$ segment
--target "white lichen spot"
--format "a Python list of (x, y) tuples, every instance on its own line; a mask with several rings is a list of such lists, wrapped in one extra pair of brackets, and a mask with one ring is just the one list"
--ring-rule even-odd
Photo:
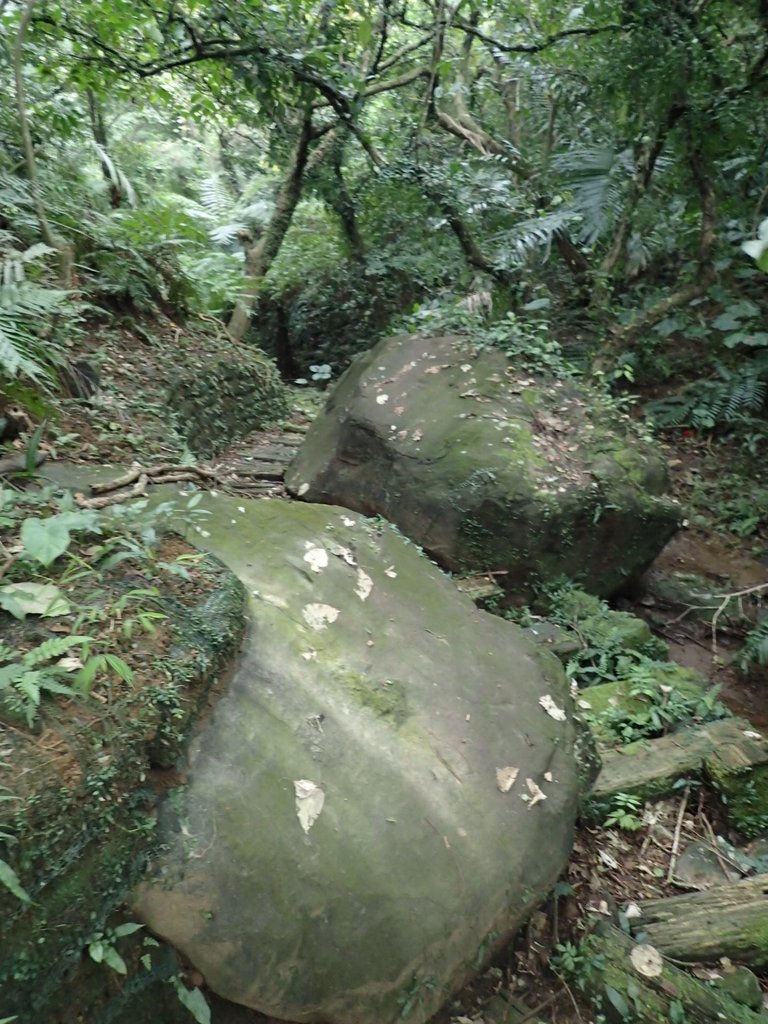
[(244, 514), (246, 510), (244, 506), (238, 506), (238, 511), (243, 514)]
[(321, 630), (327, 627), (327, 625), (336, 621), (339, 615), (339, 609), (329, 605), (320, 603), (311, 603), (302, 608), (302, 615), (304, 619), (311, 628), (317, 630)]
[(394, 564), (385, 569), (385, 575), (392, 579), (397, 578), (397, 573), (394, 568)]
[(385, 404), (389, 400), (389, 396), (385, 394), (380, 394), (376, 396), (376, 403), (381, 405)]
[(367, 600), (373, 588), (373, 581), (361, 568), (357, 568), (357, 578), (358, 582), (355, 591), (356, 595), (363, 601)]
[(412, 440), (416, 442), (420, 441), (423, 437), (423, 432), (420, 430), (415, 430), (412, 435)]
[(351, 527), (355, 525), (355, 521), (348, 516), (342, 515), (341, 520), (342, 524), (347, 527)]
[(297, 493), (300, 496), (302, 496), (308, 492), (310, 486), (308, 482), (302, 482), (298, 488)]
[(311, 650), (301, 653), (301, 657), (308, 662), (316, 659), (317, 653), (313, 648)]
[(319, 573), (327, 567), (329, 561), (328, 552), (322, 547), (309, 545), (303, 557), (313, 572)]
[(663, 958), (656, 948), (647, 944), (640, 944), (633, 947), (630, 956), (632, 964), (637, 972), (646, 977), (652, 978), (661, 975), (663, 971)]

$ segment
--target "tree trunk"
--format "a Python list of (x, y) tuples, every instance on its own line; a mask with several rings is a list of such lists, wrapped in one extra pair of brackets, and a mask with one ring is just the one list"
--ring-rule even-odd
[(274, 346), (275, 360), (282, 379), (288, 381), (292, 381), (298, 376), (291, 343), (288, 314), (286, 309), (280, 301), (276, 300), (274, 304), (275, 318), (275, 328)]
[(73, 287), (73, 267), (74, 259), (71, 245), (53, 231), (47, 216), (41, 193), (34, 150), (27, 114), (22, 68), (23, 46), (36, 0), (27, 0), (12, 51), (12, 60), (17, 109), (23, 151), (35, 209), (42, 237), (46, 244), (57, 251), (59, 255), (61, 286), (67, 290)]
[(330, 131), (310, 156), (310, 145), (313, 138), (311, 116), (309, 110), (304, 116), (291, 162), (278, 192), (274, 210), (267, 226), (257, 243), (246, 250), (245, 259), (245, 286), (228, 324), (228, 331), (235, 341), (240, 341), (246, 336), (261, 283), (275, 259), (287, 233), (300, 198), (306, 173), (324, 158), (336, 138), (335, 131)]
[(716, 886), (706, 891), (660, 899), (643, 901), (640, 905), (642, 916), (632, 921), (633, 931), (642, 931), (649, 942), (663, 954), (685, 962), (716, 961), (723, 957), (760, 967), (768, 964), (768, 944), (766, 940), (766, 924), (768, 920), (768, 876), (761, 875), (733, 883)]
[(110, 169), (109, 163), (106, 157), (108, 149), (107, 131), (104, 122), (102, 109), (92, 90), (88, 88), (87, 93), (88, 107), (92, 133), (98, 148), (102, 174), (109, 188), (110, 206), (115, 209), (121, 206), (125, 197), (119, 181), (115, 177)]

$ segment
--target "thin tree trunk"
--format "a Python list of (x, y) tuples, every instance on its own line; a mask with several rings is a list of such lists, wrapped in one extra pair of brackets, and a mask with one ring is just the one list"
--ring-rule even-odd
[(304, 116), (289, 168), (280, 187), (270, 221), (257, 243), (246, 250), (245, 259), (245, 286), (228, 324), (228, 332), (238, 342), (246, 335), (262, 281), (277, 256), (283, 241), (290, 227), (294, 213), (300, 199), (306, 174), (324, 158), (336, 139), (336, 131), (330, 131), (310, 156), (310, 147), (313, 136), (310, 110)]
[(60, 280), (63, 288), (68, 289), (73, 288), (73, 251), (71, 245), (51, 228), (42, 198), (33, 144), (28, 119), (22, 69), (23, 46), (36, 0), (27, 0), (25, 5), (12, 51), (12, 61), (16, 99), (22, 146), (35, 209), (42, 237), (46, 244), (58, 252), (60, 267)]
[(339, 139), (334, 146), (331, 155), (333, 175), (333, 182), (327, 201), (338, 217), (341, 224), (348, 251), (348, 256), (355, 262), (361, 265), (365, 263), (366, 253), (366, 247), (358, 226), (356, 208), (347, 186), (342, 167), (343, 151), (343, 142)]

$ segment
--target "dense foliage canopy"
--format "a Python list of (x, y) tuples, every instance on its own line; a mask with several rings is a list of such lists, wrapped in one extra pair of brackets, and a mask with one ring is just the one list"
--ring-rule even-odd
[[(519, 330), (546, 319), (565, 348), (621, 377), (668, 378), (680, 368), (666, 353), (669, 336), (695, 341), (691, 362), (727, 384), (699, 415), (700, 421), (759, 408), (768, 369), (759, 272), (739, 246), (757, 233), (768, 188), (765, 154), (768, 65), (768, 4), (763, 0), (590, 0), (584, 3), (369, 0), (362, 2), (145, 0), (80, 0), (64, 5), (43, 0), (0, 3), (0, 45), (4, 53), (0, 110), (0, 238), (4, 262), (0, 333), (5, 378), (42, 375), (56, 355), (62, 329), (38, 331), (35, 324), (82, 303), (182, 314), (184, 310), (225, 318), (235, 339), (249, 335), (272, 350), (289, 378), (317, 365), (339, 369), (398, 316), (490, 315)], [(694, 416), (686, 398), (666, 416)], [(47, 273), (58, 257), (58, 287)]]

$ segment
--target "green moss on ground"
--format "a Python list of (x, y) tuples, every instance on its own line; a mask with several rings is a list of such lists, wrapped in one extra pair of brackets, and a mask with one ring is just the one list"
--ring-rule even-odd
[(241, 583), (216, 560), (208, 555), (199, 566), (208, 583), (188, 606), (167, 593), (159, 602), (170, 640), (168, 651), (154, 665), (154, 682), (141, 688), (116, 687), (105, 702), (70, 703), (47, 710), (40, 738), (19, 730), (1, 733), (6, 748), (0, 782), (12, 794), (24, 793), (24, 804), (6, 800), (0, 806), (0, 829), (10, 837), (3, 855), (32, 899), (23, 904), (6, 887), (0, 887), (0, 940), (4, 953), (0, 965), (2, 1015), (18, 1015), (18, 1024), (78, 1019), (67, 1015), (76, 990), (79, 1009), (90, 1022), (117, 1019), (88, 1009), (91, 997), (100, 1005), (107, 967), (102, 964), (92, 987), (78, 988), (79, 967), (88, 938), (98, 931), (138, 879), (154, 849), (156, 785), (161, 784), (162, 771), (173, 768), (219, 674), (238, 645), (243, 631), (245, 594)]

